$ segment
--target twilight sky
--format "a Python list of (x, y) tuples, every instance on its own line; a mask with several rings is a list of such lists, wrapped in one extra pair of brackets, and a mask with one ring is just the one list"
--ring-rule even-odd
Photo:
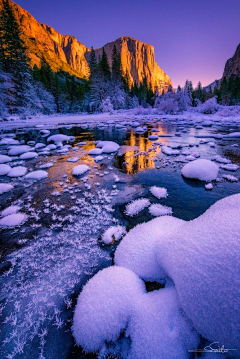
[(240, 0), (33, 0), (14, 0), (21, 6), (28, 11), (39, 21), (51, 26), (61, 33), (75, 36), (79, 41), (89, 47), (99, 47), (122, 36), (130, 36), (147, 43), (152, 44), (155, 48), (155, 54), (157, 62), (170, 77), (175, 88), (178, 84), (183, 85), (186, 79), (193, 80), (194, 87), (200, 79), (203, 85), (207, 85), (222, 76), (225, 63), (228, 58), (232, 57), (240, 40)]

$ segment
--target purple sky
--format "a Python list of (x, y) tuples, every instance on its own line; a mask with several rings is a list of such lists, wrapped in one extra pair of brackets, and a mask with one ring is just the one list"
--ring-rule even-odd
[(99, 47), (122, 36), (130, 36), (147, 43), (154, 45), (156, 59), (158, 63), (171, 78), (174, 86), (183, 85), (186, 79), (192, 80), (195, 86), (200, 79), (203, 85), (207, 85), (222, 76), (225, 63), (228, 58), (233, 56), (237, 46), (240, 42), (240, 0), (33, 0), (14, 0), (20, 5), (27, 10), (39, 21), (50, 25), (63, 34), (73, 35), (81, 42), (87, 46)]

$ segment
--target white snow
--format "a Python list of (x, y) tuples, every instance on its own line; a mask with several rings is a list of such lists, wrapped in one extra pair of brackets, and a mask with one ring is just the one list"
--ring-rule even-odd
[(12, 161), (12, 158), (6, 155), (0, 155), (0, 164), (8, 163), (8, 162)]
[(53, 135), (49, 137), (48, 136), (47, 142), (53, 141), (57, 147), (61, 147), (63, 146), (63, 142), (70, 142), (74, 141), (75, 137), (73, 136), (69, 136), (62, 134), (55, 134), (57, 135)]
[(176, 230), (178, 231), (185, 221), (169, 216), (164, 216), (162, 217), (156, 218), (146, 223), (138, 225), (129, 231), (125, 237), (122, 240), (116, 250), (114, 260), (116, 265), (122, 266), (130, 269), (138, 275), (144, 280), (149, 281), (157, 281), (166, 277), (165, 273), (158, 264), (156, 252), (157, 248), (157, 243), (161, 241), (161, 237)]
[(178, 150), (174, 150), (169, 147), (165, 146), (163, 146), (161, 147), (162, 153), (164, 153), (166, 155), (179, 155), (180, 153), (180, 151)]
[(91, 149), (88, 153), (90, 155), (98, 155), (102, 154), (102, 149), (98, 148), (93, 148), (95, 149)]
[(213, 161), (214, 160), (217, 162), (225, 164), (230, 164), (231, 162), (230, 160), (223, 157), (219, 155), (217, 155), (213, 157)]
[(212, 190), (213, 188), (213, 187), (212, 183), (209, 183), (205, 185), (205, 189), (208, 190)]
[(104, 158), (105, 157), (98, 155), (100, 156), (97, 156), (94, 158), (95, 162), (99, 162), (103, 160)]
[(160, 216), (171, 215), (172, 213), (172, 208), (170, 207), (164, 206), (160, 204), (153, 204), (149, 207), (149, 211), (151, 215), (156, 217)]
[(47, 146), (43, 143), (38, 143), (35, 145), (35, 149), (41, 149)]
[(224, 164), (220, 166), (220, 168), (230, 171), (237, 171), (239, 168), (239, 166), (235, 164)]
[(6, 216), (0, 219), (0, 227), (9, 228), (10, 228), (22, 225), (23, 223), (27, 221), (28, 217), (26, 214), (22, 213), (15, 213)]
[(32, 159), (38, 157), (38, 154), (35, 152), (25, 152), (27, 153), (22, 153), (24, 154), (20, 155), (20, 159), (23, 160)]
[(6, 175), (10, 172), (11, 168), (9, 165), (5, 164), (0, 164), (0, 176), (2, 176)]
[(102, 149), (102, 153), (111, 153), (116, 152), (118, 151), (120, 146), (116, 143), (111, 141), (101, 141), (97, 143), (97, 148), (101, 148)]
[(0, 195), (7, 192), (11, 191), (14, 187), (13, 185), (6, 183), (0, 183)]
[(30, 146), (26, 145), (18, 145), (13, 147), (9, 150), (8, 155), (13, 156), (17, 156), (27, 152), (31, 151), (32, 148)]
[(132, 216), (136, 215), (142, 211), (145, 208), (150, 206), (150, 202), (149, 199), (144, 198), (140, 198), (140, 199), (135, 200), (127, 205), (125, 211), (125, 212), (128, 216)]
[(90, 167), (86, 165), (82, 164), (83, 165), (80, 165), (73, 167), (72, 172), (73, 175), (78, 176), (79, 176), (90, 170)]
[(184, 177), (191, 179), (195, 179), (203, 181), (209, 181), (216, 180), (218, 173), (219, 169), (217, 165), (211, 161), (206, 159), (198, 159), (186, 164), (182, 169), (181, 172)]
[(231, 182), (238, 182), (238, 178), (232, 175), (223, 175), (222, 177), (227, 180)]
[(68, 162), (76, 163), (79, 159), (79, 157), (71, 157), (67, 159), (67, 163)]
[(197, 348), (199, 343), (199, 338), (196, 332), (193, 330), (189, 321), (180, 310), (176, 291), (174, 287), (159, 290), (144, 294), (138, 298), (135, 304), (127, 332), (131, 339), (131, 349), (128, 358), (141, 359), (174, 359), (188, 359), (189, 355), (188, 350)]
[(158, 139), (158, 135), (151, 135), (147, 138), (151, 141), (153, 141)]
[(73, 334), (78, 345), (81, 345), (86, 352), (91, 352), (99, 350), (104, 345), (105, 341), (115, 341), (126, 327), (130, 316), (134, 301), (137, 297), (146, 292), (144, 284), (138, 276), (128, 269), (115, 266), (100, 270), (93, 278), (87, 282), (79, 296), (74, 315), (73, 328)]
[(167, 198), (168, 195), (167, 190), (166, 188), (154, 186), (150, 188), (150, 193), (151, 191), (152, 195), (159, 199)]
[(191, 320), (196, 331), (205, 338), (212, 342), (217, 341), (224, 344), (226, 348), (233, 348), (237, 351), (230, 354), (237, 357), (240, 350), (240, 307), (239, 303), (240, 293), (240, 223), (239, 219), (240, 193), (223, 199), (217, 202), (212, 206), (201, 216), (189, 222), (185, 222), (179, 230), (162, 237), (157, 250), (159, 264), (173, 281), (176, 287), (181, 306), (187, 316)]
[(39, 166), (39, 168), (44, 169), (50, 168), (53, 167), (54, 163), (52, 162), (48, 162), (46, 163), (45, 163)]
[(19, 212), (21, 209), (21, 207), (16, 205), (17, 206), (12, 206), (8, 207), (1, 212), (1, 216), (3, 217)]
[(24, 177), (27, 179), (35, 180), (39, 180), (44, 179), (48, 177), (48, 172), (47, 172), (43, 170), (38, 170), (36, 171), (30, 172)]
[(8, 172), (8, 176), (13, 178), (17, 177), (21, 177), (25, 175), (27, 172), (27, 168), (23, 166), (17, 166), (13, 168)]
[(113, 226), (109, 228), (108, 228), (104, 233), (101, 238), (102, 238), (102, 241), (106, 244), (110, 244), (114, 242), (119, 241), (126, 233), (126, 228), (123, 226)]

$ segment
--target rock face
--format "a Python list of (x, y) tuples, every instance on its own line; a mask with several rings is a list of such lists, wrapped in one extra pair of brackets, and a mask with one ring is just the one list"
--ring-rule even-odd
[(223, 75), (223, 79), (225, 76), (228, 80), (232, 75), (239, 76), (240, 78), (240, 44), (239, 44), (233, 57), (229, 59), (226, 63)]
[[(88, 62), (90, 53), (90, 49), (78, 41), (75, 37), (67, 35), (61, 35), (49, 25), (41, 24), (29, 13), (18, 5), (11, 1), (14, 14), (21, 28), (22, 36), (27, 48), (27, 52), (32, 68), (35, 64), (39, 67), (43, 58), (49, 64), (53, 71), (57, 71), (62, 70), (81, 78), (88, 78), (90, 73)], [(136, 82), (139, 84), (145, 76), (153, 89), (157, 87), (158, 91), (167, 90), (171, 83), (170, 79), (158, 65), (155, 60), (154, 47), (129, 37), (122, 37), (111, 43), (107, 43), (104, 47), (111, 65), (111, 56), (114, 43), (121, 55), (123, 74), (129, 72), (132, 83)], [(96, 59), (102, 54), (102, 47), (96, 50)], [(2, 6), (2, 0), (0, 0), (0, 10)]]
[[(170, 78), (164, 72), (155, 61), (154, 46), (141, 42), (130, 37), (125, 36), (121, 37), (115, 41), (108, 43), (103, 47), (107, 55), (110, 65), (111, 63), (111, 56), (114, 44), (121, 55), (121, 59), (123, 74), (127, 71), (129, 72), (132, 83), (137, 82), (138, 85), (142, 82), (144, 77), (146, 77), (148, 82), (152, 85), (153, 88), (157, 87), (159, 92), (166, 91), (170, 85), (172, 85)], [(95, 50), (97, 60), (102, 54), (103, 48), (100, 48)], [(89, 59), (89, 53), (86, 53), (86, 58)]]

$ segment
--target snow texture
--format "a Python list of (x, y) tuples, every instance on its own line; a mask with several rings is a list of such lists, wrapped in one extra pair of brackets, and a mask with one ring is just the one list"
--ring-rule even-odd
[(171, 215), (172, 213), (172, 208), (167, 206), (164, 206), (160, 204), (153, 204), (149, 207), (149, 211), (151, 215), (156, 217), (160, 216)]
[(154, 186), (150, 188), (150, 193), (151, 191), (152, 195), (159, 199), (167, 198), (168, 195), (167, 190), (166, 188)]
[(72, 174), (76, 176), (79, 176), (85, 173), (90, 170), (90, 167), (86, 165), (82, 164), (82, 165), (75, 166), (72, 170)]
[(128, 216), (132, 216), (136, 215), (142, 211), (145, 208), (150, 206), (150, 202), (149, 199), (145, 198), (142, 198), (135, 200), (127, 205), (125, 211), (125, 212)]
[(191, 179), (196, 179), (202, 181), (209, 181), (216, 180), (218, 174), (219, 168), (216, 164), (209, 160), (203, 159), (198, 159), (188, 163), (182, 168), (181, 172), (184, 177)]
[(126, 233), (126, 228), (123, 226), (112, 226), (106, 230), (102, 236), (102, 241), (106, 244), (110, 244), (116, 241), (119, 241)]
[(146, 223), (141, 224), (135, 227), (127, 233), (127, 235), (123, 238), (116, 251), (114, 260), (116, 265), (122, 266), (130, 269), (146, 281), (157, 281), (166, 277), (166, 275), (159, 265), (157, 259), (156, 251), (157, 243), (161, 243), (161, 237), (176, 230), (180, 229), (184, 222), (180, 219), (168, 216), (162, 216), (164, 217), (156, 218)]
[(99, 350), (103, 346), (106, 341), (116, 341), (123, 330), (126, 329), (132, 311), (133, 303), (137, 297), (146, 292), (144, 282), (138, 276), (128, 269), (116, 266), (113, 266), (100, 271), (92, 278), (88, 282), (80, 293), (74, 315), (73, 328), (73, 334), (78, 345), (81, 345), (86, 352), (91, 352)]

